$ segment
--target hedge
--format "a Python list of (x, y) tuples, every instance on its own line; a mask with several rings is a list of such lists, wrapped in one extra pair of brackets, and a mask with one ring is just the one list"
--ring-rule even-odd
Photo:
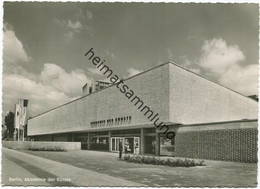
[(147, 164), (160, 165), (164, 165), (174, 167), (188, 167), (201, 166), (205, 166), (205, 164), (203, 160), (199, 161), (197, 161), (190, 159), (171, 159), (173, 158), (162, 159), (158, 157), (152, 156), (134, 155), (124, 155), (123, 160), (126, 161), (136, 163)]

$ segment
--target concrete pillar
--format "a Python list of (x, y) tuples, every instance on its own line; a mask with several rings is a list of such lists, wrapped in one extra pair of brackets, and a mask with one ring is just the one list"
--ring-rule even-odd
[(91, 142), (90, 137), (90, 133), (88, 131), (87, 144), (87, 149), (90, 150), (90, 140)]
[(155, 148), (155, 154), (156, 156), (160, 156), (160, 137), (159, 133), (156, 132), (155, 139), (156, 139)]
[(112, 143), (111, 145), (111, 131), (108, 131), (108, 138), (109, 146), (109, 150), (110, 152), (112, 148), (111, 147)]
[(145, 139), (144, 132), (144, 128), (141, 128), (140, 133), (140, 154), (142, 154), (142, 156), (145, 152)]

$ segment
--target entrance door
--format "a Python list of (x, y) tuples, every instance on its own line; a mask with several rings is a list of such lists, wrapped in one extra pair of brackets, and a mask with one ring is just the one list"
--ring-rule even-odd
[(134, 152), (134, 137), (125, 137), (124, 140), (124, 151), (125, 153), (129, 153), (133, 154)]
[[(119, 150), (119, 142), (121, 141), (123, 145), (125, 143), (123, 142), (124, 138), (120, 137), (111, 137), (110, 143), (111, 141), (111, 147), (110, 151), (114, 152), (118, 152)], [(124, 149), (124, 145), (123, 146), (123, 151)]]
[(139, 154), (140, 150), (140, 137), (134, 137), (134, 154)]
[(164, 135), (160, 135), (160, 155), (170, 156), (174, 156), (175, 152), (174, 154), (175, 148), (175, 135), (173, 139), (169, 139)]
[(120, 140), (122, 142), (123, 150), (124, 153), (139, 154), (140, 148), (140, 138), (138, 137), (111, 137), (111, 141), (110, 139), (111, 144), (110, 151), (114, 152), (118, 152), (119, 150), (119, 144)]
[(155, 136), (145, 136), (145, 153), (148, 154), (155, 154), (155, 149), (156, 141)]

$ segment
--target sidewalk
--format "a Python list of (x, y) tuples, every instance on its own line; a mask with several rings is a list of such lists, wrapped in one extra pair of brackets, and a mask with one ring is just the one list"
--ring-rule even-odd
[(2, 179), (1, 183), (3, 186), (3, 184), (7, 186), (30, 186), (34, 185), (41, 186), (51, 186), (51, 184), (47, 182), (43, 181), (35, 181), (30, 183), (25, 181), (25, 178), (33, 178), (37, 177), (21, 166), (20, 166), (14, 162), (8, 159), (4, 156), (2, 159), (2, 173), (1, 177)]
[[(142, 184), (140, 184), (123, 179), (114, 177), (108, 175), (85, 169), (84, 169), (67, 164), (32, 155), (19, 151), (3, 148), (2, 147), (3, 156), (9, 160), (18, 162), (18, 165), (22, 164), (26, 165), (31, 169), (28, 169), (29, 172), (33, 171), (32, 167), (38, 176), (43, 175), (41, 179), (47, 176), (53, 179), (57, 180), (54, 182), (49, 181), (52, 185), (58, 182), (61, 182), (63, 186), (145, 186)], [(13, 177), (10, 174), (9, 177)], [(37, 179), (37, 176), (33, 177)], [(29, 182), (28, 185), (32, 185)], [(4, 172), (6, 170), (1, 170)], [(12, 171), (15, 172), (15, 170)]]

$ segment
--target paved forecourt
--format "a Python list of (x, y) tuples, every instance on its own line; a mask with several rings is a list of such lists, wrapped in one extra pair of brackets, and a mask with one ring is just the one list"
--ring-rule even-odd
[[(143, 184), (152, 187), (175, 187), (179, 186), (184, 187), (206, 187), (255, 187), (257, 180), (257, 163), (246, 163), (219, 161), (205, 160), (206, 166), (199, 166), (187, 168), (188, 167), (175, 167), (152, 165), (132, 163), (124, 161), (118, 161), (118, 153), (100, 152), (96, 151), (80, 150), (82, 151), (61, 152), (27, 151), (25, 152), (35, 155), (81, 168), (123, 179)], [(173, 159), (184, 159), (177, 157), (170, 157)], [(163, 159), (168, 157), (159, 157)]]
[[(62, 163), (44, 158), (33, 155), (19, 151), (3, 148), (2, 147), (3, 157), (4, 155), (3, 162), (4, 166), (2, 171), (5, 176), (2, 184), (6, 185), (10, 185), (10, 182), (8, 182), (8, 177), (12, 178), (17, 177), (17, 182), (13, 183), (15, 184), (19, 183), (18, 179), (24, 180), (26, 177), (27, 181), (21, 183), (21, 185), (44, 185), (67, 186), (143, 186), (145, 185), (130, 181), (120, 178), (113, 177), (108, 175), (85, 169)], [(16, 173), (17, 167), (20, 171), (21, 175)], [(43, 180), (47, 178), (46, 182), (39, 182), (39, 180)], [(16, 167), (15, 165), (9, 161), (16, 162)], [(12, 168), (7, 166), (12, 164)], [(25, 175), (22, 173), (26, 173)], [(8, 173), (9, 175), (5, 174)]]

